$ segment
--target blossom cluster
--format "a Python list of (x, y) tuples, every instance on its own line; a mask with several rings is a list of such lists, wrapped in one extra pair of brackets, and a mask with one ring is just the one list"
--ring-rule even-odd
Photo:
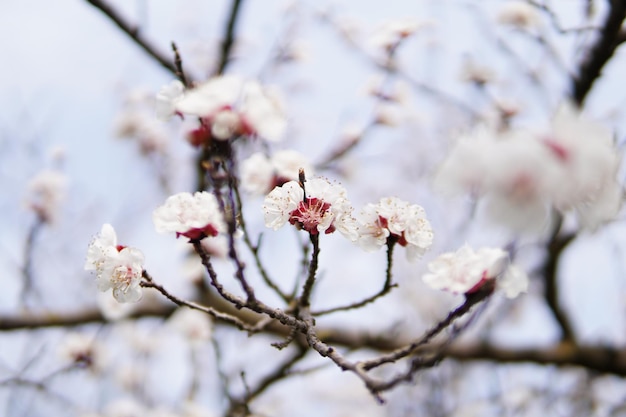
[(156, 112), (159, 119), (166, 120), (176, 114), (196, 116), (201, 120), (201, 126), (190, 134), (190, 142), (197, 146), (212, 140), (224, 141), (243, 135), (256, 135), (271, 141), (280, 140), (286, 128), (286, 120), (281, 103), (276, 94), (255, 81), (246, 81), (233, 75), (226, 75), (213, 78), (187, 91), (180, 81), (173, 81), (161, 89), (156, 98)]
[(616, 177), (620, 161), (618, 152), (613, 143), (611, 132), (598, 124), (584, 119), (570, 106), (562, 106), (557, 113), (548, 132), (539, 133), (517, 130), (498, 133), (484, 127), (467, 136), (461, 138), (442, 165), (436, 180), (441, 187), (450, 191), (468, 191), (484, 199), (485, 207), (491, 218), (518, 231), (538, 231), (544, 227), (552, 210), (556, 210), (564, 214), (570, 212), (576, 213), (581, 226), (593, 229), (614, 218), (620, 207), (622, 199), (622, 188)]
[(520, 293), (528, 291), (528, 277), (519, 267), (510, 264), (508, 253), (499, 248), (482, 248), (475, 252), (469, 245), (465, 245), (455, 252), (444, 253), (428, 264), (429, 272), (422, 277), (423, 281), (432, 288), (463, 294), (470, 294), (479, 290), (487, 283), (495, 280), (496, 288), (500, 290), (509, 298), (516, 298)]
[(96, 284), (100, 291), (112, 290), (113, 297), (119, 302), (136, 302), (142, 297), (140, 284), (143, 272), (144, 256), (142, 252), (135, 248), (118, 245), (116, 232), (110, 224), (104, 224), (99, 235), (94, 238), (88, 248), (85, 269), (96, 271)]
[(341, 185), (333, 183), (324, 178), (312, 178), (302, 185), (295, 180), (276, 187), (267, 195), (263, 206), (266, 226), (276, 230), (288, 222), (312, 234), (324, 233), (329, 234), (338, 230), (346, 237), (368, 251), (376, 250), (390, 243), (389, 238), (401, 246), (406, 247), (409, 260), (418, 260), (431, 245), (433, 240), (433, 233), (423, 208), (417, 205), (412, 205), (395, 197), (383, 198), (377, 205), (369, 204), (362, 210), (360, 220), (353, 218), (353, 208), (347, 197), (347, 192)]
[(375, 250), (387, 244), (390, 237), (396, 242), (407, 249), (407, 259), (412, 260), (419, 259), (432, 244), (434, 235), (424, 209), (418, 205), (413, 205), (394, 197), (382, 198), (379, 203), (366, 205), (361, 212), (361, 218), (359, 224), (359, 245), (366, 250)]

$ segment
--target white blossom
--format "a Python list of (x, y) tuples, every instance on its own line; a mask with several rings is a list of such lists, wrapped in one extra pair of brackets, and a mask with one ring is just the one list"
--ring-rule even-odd
[(388, 21), (379, 26), (370, 39), (372, 46), (387, 50), (391, 49), (398, 45), (401, 41), (413, 35), (423, 24), (420, 24), (417, 20), (410, 18), (402, 18)]
[(52, 223), (57, 216), (59, 207), (65, 196), (67, 188), (67, 177), (59, 171), (53, 170), (43, 170), (28, 183), (29, 195), (28, 205), (39, 217), (43, 222)]
[(61, 360), (68, 362), (74, 365), (97, 371), (101, 370), (105, 363), (105, 355), (103, 347), (91, 336), (80, 333), (69, 333), (63, 338), (59, 344), (57, 352)]
[(214, 78), (186, 92), (184, 96), (175, 102), (174, 107), (176, 111), (183, 113), (200, 117), (216, 140), (227, 140), (233, 137), (246, 134), (254, 134), (271, 141), (280, 140), (286, 128), (286, 121), (280, 100), (274, 92), (254, 81), (245, 81), (238, 77), (229, 75)]
[(364, 249), (370, 251), (376, 250), (387, 244), (388, 239), (391, 235), (398, 244), (407, 248), (407, 257), (411, 260), (419, 259), (431, 245), (434, 237), (431, 226), (422, 207), (418, 205), (413, 205), (394, 197), (382, 198), (377, 204), (368, 204), (362, 210), (359, 225), (359, 233), (358, 244)]
[(530, 29), (539, 26), (541, 22), (540, 17), (536, 9), (525, 1), (515, 1), (509, 1), (503, 5), (498, 14), (497, 19), (499, 23), (512, 26), (521, 29)]
[(163, 205), (154, 210), (153, 215), (153, 220), (157, 232), (162, 233), (168, 233), (175, 232), (177, 236), (184, 236), (189, 238), (190, 240), (201, 239), (208, 236), (215, 236), (226, 231), (226, 226), (216, 198), (212, 194), (203, 191), (192, 194), (185, 192), (179, 193), (169, 197)]
[(178, 308), (168, 320), (169, 325), (181, 333), (188, 340), (193, 343), (198, 343), (210, 340), (212, 333), (212, 323), (209, 315), (200, 311), (187, 308)]
[(161, 120), (169, 120), (176, 112), (176, 104), (184, 95), (185, 88), (182, 82), (178, 80), (174, 80), (162, 87), (156, 97), (155, 107), (156, 111), (156, 116)]
[(266, 226), (277, 230), (287, 222), (312, 234), (317, 234), (321, 232), (328, 234), (338, 230), (351, 241), (355, 241), (358, 237), (356, 220), (352, 216), (352, 208), (347, 196), (346, 190), (340, 184), (332, 183), (324, 178), (313, 178), (306, 181), (304, 190), (297, 181), (290, 181), (279, 187), (274, 188), (265, 198), (263, 207)]
[(564, 214), (573, 212), (577, 214), (581, 226), (593, 229), (616, 216), (622, 202), (622, 187), (616, 178), (620, 160), (619, 154), (613, 143), (611, 133), (601, 125), (584, 119), (571, 107), (566, 105), (559, 109), (549, 130), (540, 133), (518, 130), (501, 133), (483, 128), (461, 138), (443, 163), (436, 178), (437, 185), (442, 189), (454, 192), (467, 191), (478, 197), (482, 197), (485, 210), (495, 222), (507, 225), (517, 232), (538, 231), (547, 226), (551, 211), (556, 210)]
[(144, 259), (143, 253), (135, 248), (118, 245), (115, 231), (110, 224), (104, 224), (99, 235), (95, 237), (88, 247), (87, 257), (85, 265), (85, 270), (94, 270), (96, 274), (96, 284), (100, 291), (112, 290), (113, 297), (119, 302), (137, 302), (141, 297), (140, 283), (142, 278)]
[(308, 174), (313, 174), (313, 167), (304, 155), (296, 151), (290, 150), (277, 151), (271, 158), (270, 158), (259, 152), (252, 155), (241, 163), (241, 179), (243, 189), (251, 194), (264, 195), (271, 191), (275, 186), (279, 186), (289, 181), (298, 179), (299, 171), (301, 168)]
[(582, 225), (592, 229), (615, 217), (620, 208), (622, 199), (622, 187), (617, 180), (617, 173), (621, 160), (613, 140), (613, 134), (605, 127), (599, 124), (585, 119), (569, 104), (560, 107), (552, 122), (552, 129), (543, 139), (544, 146), (546, 145), (561, 168), (563, 180), (555, 192), (555, 206), (562, 211), (573, 208), (579, 216)]
[(496, 280), (496, 288), (502, 289), (508, 298), (515, 298), (522, 292), (526, 292), (528, 285), (528, 279), (525, 273), (517, 267), (510, 265), (507, 252), (498, 248), (484, 248), (474, 251), (469, 245), (465, 245), (458, 250), (442, 254), (428, 264), (429, 273), (422, 276), (423, 281), (432, 288), (463, 294), (471, 293), (477, 291), (487, 282), (491, 280)]

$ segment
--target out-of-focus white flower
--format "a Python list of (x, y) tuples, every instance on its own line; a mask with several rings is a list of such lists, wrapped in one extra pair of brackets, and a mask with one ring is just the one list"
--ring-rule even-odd
[(283, 134), (286, 127), (286, 121), (280, 101), (273, 92), (254, 81), (244, 81), (238, 77), (227, 75), (213, 78), (197, 87), (186, 92), (184, 96), (175, 102), (174, 107), (176, 111), (200, 117), (214, 139), (219, 140), (226, 140), (240, 135), (255, 134), (271, 141), (279, 140)]
[(185, 88), (182, 82), (178, 80), (174, 80), (162, 87), (156, 97), (155, 107), (157, 119), (158, 118), (165, 121), (170, 119), (176, 112), (176, 104), (184, 95)]
[(135, 304), (121, 303), (119, 302), (113, 297), (112, 292), (107, 291), (105, 292), (99, 292), (96, 299), (99, 310), (105, 319), (111, 321), (117, 321), (126, 318), (135, 310)]
[(145, 368), (134, 363), (127, 363), (120, 367), (116, 370), (115, 377), (116, 381), (127, 391), (135, 391), (139, 389), (143, 384), (146, 379), (147, 375), (147, 371)]
[(136, 400), (131, 398), (123, 398), (114, 400), (105, 407), (104, 412), (104, 417), (144, 417), (150, 414), (147, 408)]
[(216, 417), (216, 414), (210, 411), (201, 405), (197, 403), (193, 402), (186, 402), (183, 406), (183, 417)]
[(117, 238), (114, 228), (109, 224), (104, 224), (99, 235), (95, 237), (88, 247), (87, 257), (85, 265), (85, 270), (94, 270), (96, 274), (96, 281), (98, 289), (103, 292), (112, 289), (113, 297), (119, 302), (136, 302), (142, 297), (140, 283), (142, 278), (144, 259), (143, 253), (139, 249), (117, 245)]
[(622, 186), (616, 179), (621, 156), (613, 143), (611, 133), (602, 126), (584, 119), (570, 106), (566, 105), (559, 109), (548, 132), (538, 134), (525, 131), (515, 131), (500, 133), (484, 128), (460, 139), (440, 169), (435, 181), (439, 186), (450, 191), (468, 191), (479, 197), (483, 197), (486, 210), (493, 220), (506, 225), (520, 232), (537, 231), (547, 224), (551, 212), (554, 208), (564, 214), (573, 210), (577, 215), (581, 226), (593, 229), (615, 217), (620, 208), (623, 198)]
[(105, 354), (102, 346), (95, 341), (93, 337), (80, 333), (68, 333), (60, 343), (57, 352), (62, 361), (66, 361), (77, 366), (90, 369), (97, 372), (103, 368), (105, 361)]
[(359, 236), (358, 243), (364, 250), (373, 251), (387, 244), (388, 238), (393, 237), (397, 243), (407, 249), (407, 257), (411, 260), (419, 259), (432, 244), (433, 234), (431, 226), (422, 207), (418, 205), (413, 205), (394, 197), (380, 199), (379, 204), (367, 204), (361, 212), (361, 218), (359, 222)]
[(57, 215), (59, 207), (65, 196), (67, 188), (67, 177), (59, 171), (53, 170), (44, 170), (39, 173), (29, 182), (28, 186), (29, 190), (28, 205), (37, 215), (41, 220), (48, 223), (52, 223)]
[(138, 142), (142, 154), (146, 155), (154, 153), (165, 154), (167, 149), (168, 139), (168, 135), (162, 124), (155, 121), (153, 117), (142, 111), (128, 109), (119, 114), (115, 121), (115, 125), (114, 129), (115, 135), (121, 138), (130, 138), (134, 139)]
[(250, 193), (260, 195), (264, 195), (271, 191), (274, 187), (279, 186), (289, 181), (298, 179), (299, 170), (302, 169), (308, 174), (312, 174), (314, 169), (305, 156), (296, 151), (290, 150), (277, 151), (270, 159), (262, 153), (256, 153), (252, 155), (241, 164), (241, 179), (244, 190)]
[(226, 231), (226, 226), (216, 198), (211, 194), (207, 192), (197, 192), (193, 195), (187, 192), (182, 192), (169, 197), (163, 205), (154, 210), (153, 215), (153, 220), (157, 232), (162, 233), (166, 233), (175, 232), (177, 237), (182, 235), (192, 240), (199, 240), (209, 236), (215, 236)]
[(464, 61), (461, 72), (461, 79), (464, 81), (469, 82), (480, 85), (484, 85), (495, 80), (495, 74), (493, 69), (483, 64), (479, 64), (473, 59), (468, 58)]
[(347, 196), (346, 190), (340, 184), (332, 183), (324, 178), (313, 178), (306, 181), (304, 190), (297, 181), (290, 181), (279, 187), (274, 188), (265, 198), (263, 206), (265, 225), (273, 229), (277, 230), (287, 222), (312, 234), (317, 234), (321, 232), (328, 234), (338, 230), (350, 240), (354, 242), (358, 237), (356, 220), (352, 217), (352, 208)]
[(182, 333), (185, 338), (193, 343), (201, 343), (210, 340), (212, 335), (212, 323), (209, 315), (200, 311), (187, 308), (178, 308), (168, 320), (169, 325), (173, 328)]
[(496, 280), (496, 288), (501, 288), (508, 298), (515, 298), (522, 292), (526, 292), (528, 285), (528, 278), (522, 270), (509, 264), (508, 253), (498, 248), (484, 248), (474, 251), (469, 245), (465, 245), (457, 251), (442, 254), (427, 265), (430, 272), (422, 277), (423, 281), (432, 288), (463, 294), (477, 292), (487, 281)]
[(549, 150), (561, 168), (563, 180), (555, 192), (555, 205), (561, 212), (572, 208), (577, 212), (582, 225), (593, 229), (605, 222), (614, 218), (619, 210), (623, 199), (622, 185), (616, 180), (621, 158), (615, 146), (612, 132), (602, 125), (585, 119), (568, 103), (560, 107), (553, 120), (551, 132), (542, 138), (542, 142)]
[(374, 47), (386, 50), (391, 50), (397, 46), (401, 42), (412, 35), (424, 25), (411, 18), (404, 18), (384, 22), (372, 35), (370, 42)]
[(522, 1), (510, 1), (503, 5), (498, 14), (497, 19), (499, 23), (512, 26), (521, 29), (531, 29), (540, 25), (541, 21), (540, 17), (536, 9), (531, 5)]

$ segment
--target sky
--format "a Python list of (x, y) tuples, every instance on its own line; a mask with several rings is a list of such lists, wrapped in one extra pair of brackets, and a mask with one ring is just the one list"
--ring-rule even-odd
[[(84, 298), (92, 283), (82, 269), (85, 247), (104, 222), (114, 223), (121, 240), (146, 251), (148, 268), (157, 272), (173, 290), (185, 292), (185, 283), (177, 282), (178, 265), (165, 254), (181, 260), (184, 253), (179, 242), (154, 233), (150, 212), (167, 197), (155, 179), (154, 168), (130, 142), (114, 138), (115, 122), (131, 90), (154, 94), (172, 78), (85, 1), (3, 0), (0, 20), (0, 54), (3, 58), (0, 83), (0, 173), (2, 228), (0, 259), (5, 289), (0, 297), (0, 313), (14, 312), (21, 282), (16, 277), (23, 255), (23, 243), (34, 219), (23, 207), (28, 180), (43, 168), (60, 166), (70, 179), (67, 202), (59, 223), (42, 233), (36, 253), (38, 273), (46, 275), (44, 309), (92, 307), (95, 298)], [(483, 98), (460, 80), (461, 67), (467, 57), (492, 66), (500, 76), (498, 95), (521, 102), (525, 111), (519, 123), (546, 123), (567, 85), (548, 64), (543, 72), (549, 93), (545, 100), (525, 82), (517, 83), (523, 70), (519, 61), (499, 59), (495, 45), (487, 43), (493, 21), (495, 7), (502, 2), (418, 1), (387, 0), (383, 9), (378, 2), (303, 2), (284, 19), (288, 1), (246, 1), (237, 30), (240, 39), (230, 71), (249, 77), (259, 77), (283, 90), (290, 120), (289, 134), (281, 147), (295, 146), (316, 161), (323, 157), (346, 126), (366, 124), (375, 106), (363, 92), (376, 69), (361, 52), (340, 39), (336, 29), (318, 17), (326, 9), (360, 26), (365, 35), (386, 19), (413, 16), (425, 21), (423, 36), (415, 38), (399, 59), (410, 75), (473, 108), (481, 108)], [(463, 217), (450, 212), (444, 201), (429, 201), (430, 187), (407, 187), (406, 182), (422, 180), (455, 129), (468, 126), (455, 106), (435, 105), (430, 101), (412, 99), (405, 127), (394, 130), (379, 127), (345, 167), (347, 185), (365, 182), (351, 194), (358, 206), (388, 193), (419, 201), (432, 214), (433, 224), (452, 236), (436, 243), (441, 251), (461, 242), (452, 232)], [(623, 225), (617, 223), (606, 231), (580, 239), (567, 254), (562, 282), (573, 282), (563, 300), (579, 321), (581, 335), (591, 341), (626, 343), (623, 319)], [(172, 39), (179, 45), (187, 69), (199, 80), (210, 71), (229, 1), (120, 1), (110, 2), (130, 19), (141, 23), (142, 31), (165, 54)], [(385, 268), (383, 255), (376, 259), (335, 263), (331, 278), (321, 281), (322, 305), (335, 305), (354, 290), (369, 294), (380, 282), (368, 271)], [(605, 121), (617, 121), (618, 140), (622, 142), (626, 118), (621, 117), (625, 95), (615, 91), (625, 61), (620, 50), (589, 101), (590, 114)], [(528, 308), (515, 327), (503, 325), (495, 333), (508, 344), (529, 341), (540, 345), (554, 340), (556, 330), (535, 296), (519, 302)], [(192, 191), (194, 182), (188, 162), (192, 149), (173, 143), (170, 163), (172, 191)], [(270, 51), (285, 35), (302, 40), (305, 59), (301, 62), (277, 68), (268, 67)], [(407, 282), (423, 272), (425, 263), (412, 270), (400, 259), (408, 292), (392, 296), (405, 303), (424, 288)], [(533, 62), (548, 59), (508, 32), (500, 33), (521, 56)], [(392, 306), (376, 307), (366, 325), (383, 326), (402, 315)], [(288, 245), (283, 253), (267, 253), (278, 271), (292, 271), (284, 263), (297, 257), (297, 249)], [(359, 253), (342, 243), (329, 242), (326, 253), (354, 260)], [(467, 238), (478, 242), (503, 238), (500, 234), (473, 229)], [(563, 58), (576, 53), (577, 42), (553, 40)], [(21, 341), (1, 353), (9, 362), (18, 355)], [(174, 141), (181, 141), (179, 124), (164, 125)], [(576, 13), (559, 3), (565, 22), (575, 21)], [(360, 324), (361, 316), (347, 315), (336, 323)], [(272, 238), (279, 244), (294, 236), (283, 231)], [(50, 156), (60, 149), (64, 155), (61, 163)], [(388, 175), (390, 157), (400, 161)], [(332, 281), (333, 276), (348, 277), (340, 282)], [(263, 230), (258, 219), (251, 227)], [(407, 314), (420, 307), (410, 307), (401, 314)]]

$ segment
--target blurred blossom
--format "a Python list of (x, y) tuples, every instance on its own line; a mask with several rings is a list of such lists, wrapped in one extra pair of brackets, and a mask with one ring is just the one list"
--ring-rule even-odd
[(153, 215), (153, 220), (157, 232), (162, 233), (166, 233), (175, 232), (177, 237), (182, 235), (192, 240), (199, 240), (209, 236), (215, 236), (226, 231), (226, 225), (219, 207), (217, 200), (214, 195), (207, 192), (197, 192), (192, 195), (186, 191), (169, 197), (163, 205), (154, 210)]
[(57, 352), (61, 360), (65, 361), (77, 366), (90, 369), (94, 371), (99, 371), (103, 369), (105, 362), (105, 353), (102, 346), (95, 341), (93, 337), (80, 333), (68, 333), (60, 343)]
[(352, 217), (352, 207), (347, 197), (347, 192), (341, 185), (331, 182), (324, 178), (313, 178), (306, 181), (303, 189), (297, 181), (290, 181), (279, 187), (274, 188), (266, 197), (263, 206), (265, 225), (270, 228), (277, 230), (287, 222), (314, 235), (321, 232), (328, 234), (338, 230), (351, 241), (355, 242), (358, 237), (356, 220)]
[(461, 75), (461, 79), (464, 81), (476, 84), (481, 86), (494, 81), (496, 77), (494, 70), (490, 67), (486, 65), (478, 63), (472, 58), (467, 58), (464, 62), (462, 66)]
[(508, 253), (498, 248), (484, 248), (474, 251), (469, 245), (465, 245), (455, 252), (444, 253), (428, 264), (429, 272), (422, 277), (423, 281), (432, 288), (460, 294), (466, 294), (478, 291), (489, 281), (496, 280), (496, 288), (501, 289), (508, 298), (516, 298), (521, 292), (526, 292), (528, 285), (528, 278), (522, 270), (509, 264)]
[(113, 297), (112, 292), (108, 291), (104, 292), (99, 292), (96, 299), (99, 310), (105, 319), (111, 321), (117, 321), (127, 317), (135, 310), (135, 305), (127, 303), (120, 303)]
[(276, 141), (281, 138), (286, 128), (286, 121), (281, 102), (276, 92), (268, 88), (263, 87), (255, 81), (245, 81), (236, 76), (226, 75), (213, 78), (206, 82), (187, 92), (183, 97), (176, 100), (173, 106), (175, 111), (200, 117), (204, 126), (207, 126), (211, 138), (218, 140), (225, 140), (242, 135), (257, 135), (267, 140)]
[(581, 226), (593, 229), (617, 216), (622, 200), (622, 186), (617, 180), (617, 172), (620, 162), (620, 156), (613, 142), (611, 132), (599, 124), (583, 119), (572, 107), (565, 105), (560, 108), (553, 120), (551, 130), (538, 134), (520, 130), (499, 133), (484, 127), (467, 136), (461, 137), (442, 165), (436, 178), (437, 185), (442, 189), (455, 192), (468, 191), (484, 199), (485, 206), (492, 219), (520, 232), (541, 230), (548, 222), (552, 208), (562, 213), (575, 212)]
[(169, 325), (174, 329), (181, 333), (188, 341), (195, 344), (199, 344), (210, 340), (212, 335), (212, 322), (209, 315), (200, 311), (182, 307), (177, 309), (168, 320)]
[(506, 3), (501, 7), (497, 16), (498, 23), (515, 27), (519, 29), (530, 29), (538, 27), (540, 25), (541, 21), (540, 15), (534, 7), (526, 2), (514, 0)]
[(157, 118), (165, 121), (170, 119), (176, 112), (175, 106), (178, 101), (183, 97), (185, 88), (182, 82), (178, 80), (174, 80), (162, 87), (156, 96), (155, 109)]
[(48, 223), (52, 223), (57, 216), (59, 207), (65, 196), (67, 188), (67, 177), (59, 171), (51, 170), (44, 170), (31, 179), (28, 185), (28, 190), (29, 194), (28, 201), (28, 207), (33, 210), (42, 221)]
[(119, 302), (138, 302), (142, 295), (140, 285), (143, 271), (144, 255), (139, 249), (118, 245), (115, 231), (110, 224), (104, 224), (99, 235), (94, 238), (88, 248), (85, 270), (95, 270), (97, 287), (101, 291), (113, 290), (113, 297)]
[(371, 45), (375, 48), (390, 51), (394, 49), (403, 41), (413, 35), (416, 31), (424, 26), (424, 23), (420, 23), (416, 19), (410, 18), (401, 18), (403, 19), (390, 20), (380, 25), (373, 33), (370, 40)]
[(374, 251), (387, 244), (390, 236), (401, 246), (406, 247), (407, 258), (412, 261), (419, 259), (432, 244), (434, 235), (430, 224), (422, 207), (418, 205), (413, 205), (394, 197), (382, 198), (377, 204), (368, 204), (361, 212), (361, 216), (359, 220), (359, 234), (358, 243), (364, 250)]
[(285, 150), (274, 153), (270, 159), (262, 153), (256, 153), (252, 155), (241, 164), (241, 179), (243, 189), (251, 194), (264, 195), (270, 192), (274, 187), (282, 185), (289, 181), (298, 179), (299, 170), (303, 169), (305, 173), (310, 174), (314, 172), (312, 166), (305, 156), (296, 151), (290, 150)]
[(145, 368), (137, 365), (133, 363), (127, 363), (117, 369), (115, 376), (116, 381), (127, 391), (135, 391), (141, 388), (145, 381), (147, 373)]
[(117, 399), (109, 403), (104, 409), (103, 417), (144, 417), (150, 414), (147, 408), (136, 400), (128, 397), (127, 398)]
[(162, 124), (155, 121), (153, 117), (142, 111), (130, 109), (126, 109), (119, 114), (116, 119), (114, 129), (115, 135), (121, 138), (131, 138), (137, 141), (143, 155), (148, 155), (154, 153), (161, 154), (165, 154), (167, 150), (168, 138), (168, 132), (166, 132)]

